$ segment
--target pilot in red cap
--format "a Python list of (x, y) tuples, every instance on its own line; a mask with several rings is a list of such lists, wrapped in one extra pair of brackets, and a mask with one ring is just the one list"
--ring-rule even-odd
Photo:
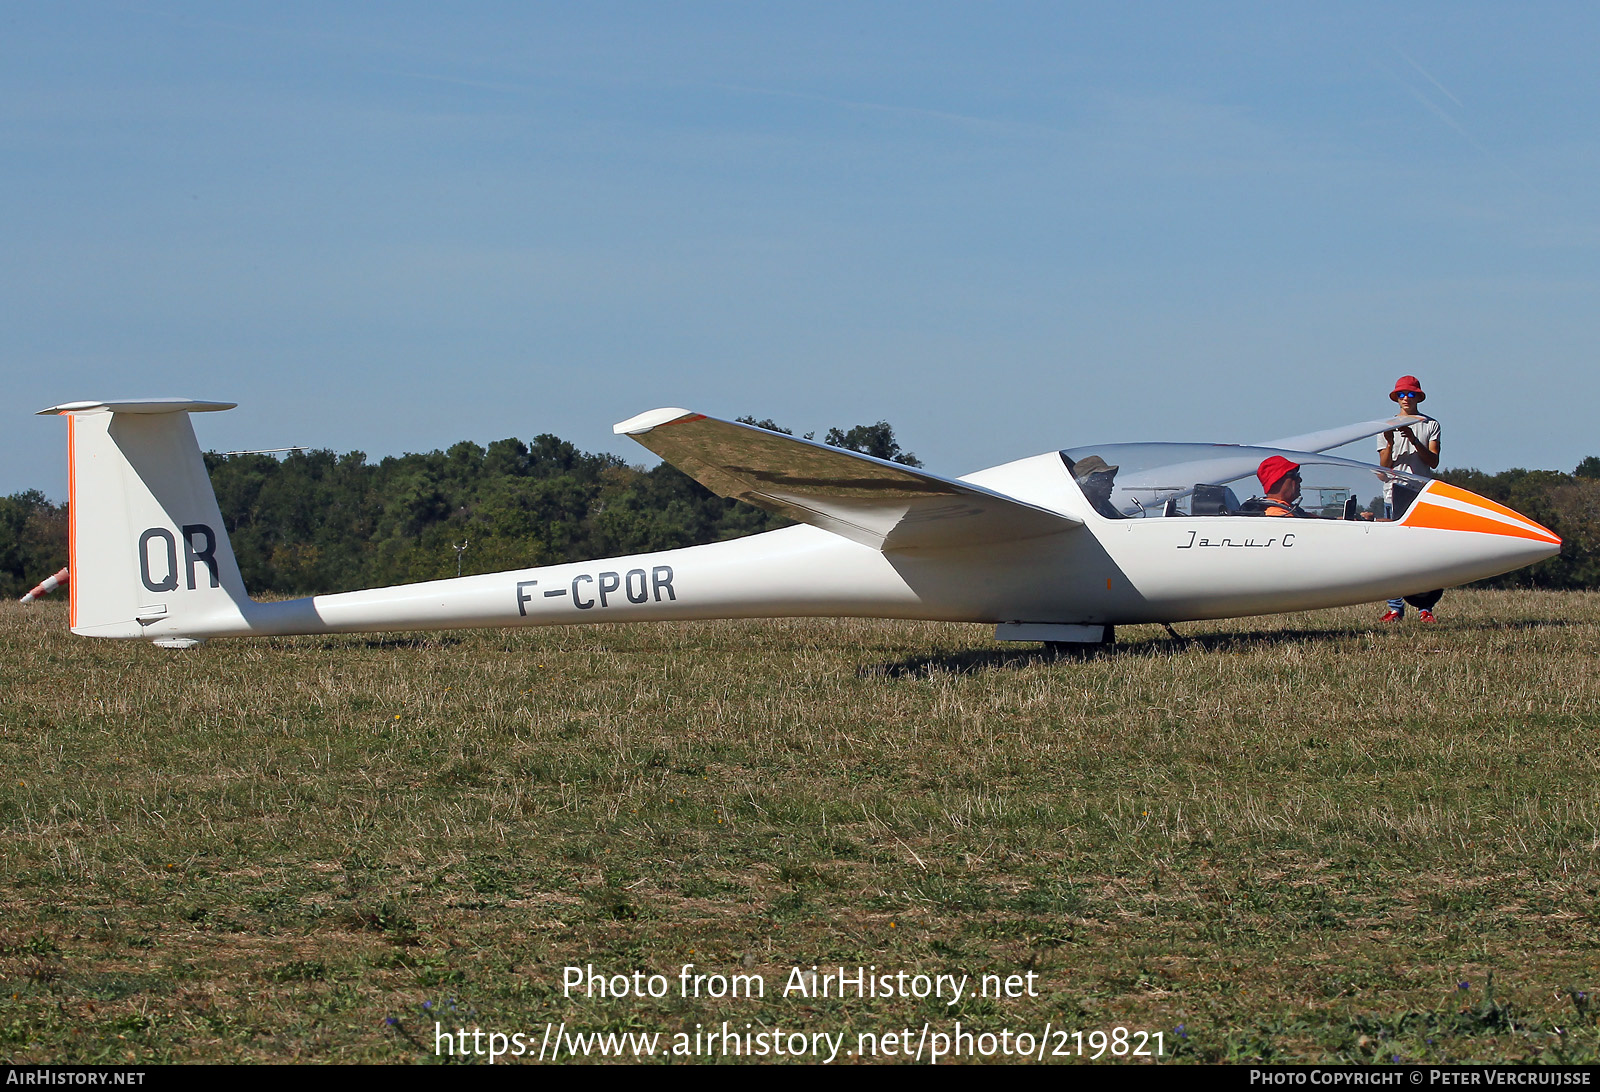
[(1287, 475), (1300, 470), (1300, 465), (1280, 456), (1271, 456), (1263, 461), (1258, 468), (1257, 474), (1262, 486), (1263, 494), (1270, 494), (1277, 483)]

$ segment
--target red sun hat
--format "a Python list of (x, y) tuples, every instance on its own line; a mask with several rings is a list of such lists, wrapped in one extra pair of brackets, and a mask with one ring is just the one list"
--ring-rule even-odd
[(1257, 475), (1261, 483), (1264, 494), (1270, 494), (1274, 486), (1284, 477), (1299, 470), (1300, 465), (1280, 456), (1271, 456), (1263, 461), (1258, 468)]
[(1415, 393), (1418, 403), (1426, 398), (1418, 379), (1413, 376), (1407, 375), (1399, 378), (1390, 396), (1392, 401), (1398, 402), (1402, 393)]

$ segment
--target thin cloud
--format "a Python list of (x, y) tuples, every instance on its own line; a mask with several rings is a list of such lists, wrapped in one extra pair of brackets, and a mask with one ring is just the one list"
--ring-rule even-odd
[(1391, 46), (1397, 54), (1412, 68), (1432, 84), (1439, 91), (1447, 97), (1459, 107), (1465, 109), (1464, 103), (1443, 84), (1409, 55), (1397, 46)]
[(810, 102), (854, 110), (876, 112), (946, 122), (963, 126), (985, 128), (1014, 134), (1021, 132), (1042, 133), (1058, 137), (1067, 137), (1072, 135), (1064, 130), (1032, 122), (994, 119), (917, 107), (847, 99), (814, 93), (791, 91), (737, 84), (717, 83), (710, 85), (720, 89), (740, 93)]
[(370, 69), (373, 74), (427, 82), (431, 82), (509, 94), (526, 94), (535, 90), (534, 86), (527, 84), (479, 80), (398, 69)]
[[(1379, 61), (1377, 67), (1407, 91), (1410, 96), (1497, 168), (1541, 201), (1549, 201), (1548, 195), (1512, 166), (1505, 157), (1490, 148), (1462, 121), (1425, 91)], [(1394, 53), (1441, 94), (1462, 110), (1467, 109), (1460, 99), (1424, 68), (1397, 46), (1391, 44)]]

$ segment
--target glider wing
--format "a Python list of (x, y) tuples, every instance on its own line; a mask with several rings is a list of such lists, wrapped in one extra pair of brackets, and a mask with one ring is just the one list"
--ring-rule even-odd
[(883, 551), (977, 545), (1031, 538), (1063, 532), (1081, 526), (1081, 521), (972, 484), (938, 476), (922, 470), (752, 426), (711, 418), (679, 408), (650, 411), (615, 425), (614, 431), (637, 441), (718, 494), (739, 499)]
[(1252, 446), (1308, 452), (1324, 452), (1393, 429), (1421, 422), (1425, 418), (1405, 415), (1398, 415), (1389, 419), (1363, 422), (1264, 442)]

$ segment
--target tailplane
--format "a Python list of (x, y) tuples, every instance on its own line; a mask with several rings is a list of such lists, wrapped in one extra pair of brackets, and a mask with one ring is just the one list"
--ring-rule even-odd
[(188, 414), (233, 408), (234, 404), (183, 399), (150, 399), (109, 402), (72, 402), (39, 413), (69, 418), (69, 475), (70, 627), (78, 635), (151, 639), (164, 644), (193, 644), (187, 633), (218, 629), (218, 623), (245, 619), (251, 608)]

